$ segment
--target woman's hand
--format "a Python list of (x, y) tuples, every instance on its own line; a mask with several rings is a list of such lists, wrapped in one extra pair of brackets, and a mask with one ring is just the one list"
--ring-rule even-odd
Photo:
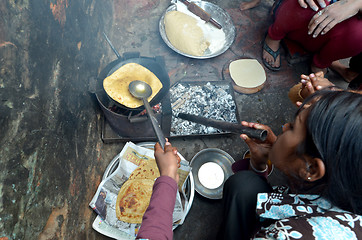
[(263, 142), (259, 140), (249, 138), (246, 134), (241, 134), (240, 136), (246, 143), (249, 147), (251, 158), (252, 164), (256, 169), (261, 171), (265, 169), (268, 159), (269, 152), (270, 150), (277, 138), (273, 132), (268, 126), (256, 123), (251, 123), (243, 121), (240, 123), (244, 126), (245, 126), (257, 129), (263, 129), (267, 130), (268, 134), (267, 135), (267, 139)]
[(180, 162), (181, 160), (177, 153), (177, 148), (172, 146), (167, 140), (166, 142), (164, 151), (158, 142), (157, 144), (156, 142), (154, 149), (154, 153), (157, 165), (159, 169), (161, 177), (162, 176), (168, 176), (172, 178), (178, 183), (179, 179), (179, 174), (178, 176), (177, 170), (180, 166)]
[(301, 76), (301, 81), (302, 85), (300, 94), (302, 98), (306, 98), (317, 91), (327, 87), (334, 86), (334, 84), (330, 82), (327, 78), (324, 78), (324, 76), (323, 72), (316, 72), (318, 73), (313, 73), (308, 76), (303, 74)]
[[(315, 11), (318, 11), (319, 9), (318, 5), (319, 6), (322, 8), (325, 8), (326, 6), (326, 4), (324, 0), (315, 0), (317, 1), (311, 0), (298, 0), (299, 5), (303, 8), (307, 8), (308, 6)], [(330, 2), (330, 0), (327, 1)]]
[(362, 8), (362, 0), (340, 0), (334, 3), (319, 11), (312, 17), (308, 26), (308, 34), (311, 35), (312, 33), (314, 38), (318, 36), (319, 34), (324, 35), (330, 30), (337, 24), (345, 20), (350, 18), (358, 13)]

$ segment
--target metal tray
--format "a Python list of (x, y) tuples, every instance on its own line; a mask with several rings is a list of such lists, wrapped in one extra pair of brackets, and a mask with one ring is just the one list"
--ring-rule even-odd
[[(231, 83), (226, 81), (180, 81), (172, 86), (171, 89), (178, 84), (180, 84), (192, 86), (198, 86), (202, 87), (208, 83), (210, 83), (217, 86), (223, 86), (227, 89), (227, 93), (231, 95), (233, 102), (235, 106), (235, 117), (238, 123), (240, 123), (240, 118), (237, 104), (235, 98), (235, 92), (233, 88)], [(185, 137), (205, 137), (210, 136), (208, 137), (215, 136), (221, 136), (233, 134), (231, 132), (227, 132), (223, 131), (223, 132), (208, 133), (188, 134), (190, 135), (182, 134), (174, 135), (170, 135), (170, 139), (174, 138)], [(173, 112), (171, 121), (175, 118), (175, 114), (173, 109), (172, 112)], [(173, 104), (172, 100), (170, 104)], [(171, 122), (171, 127), (172, 127), (172, 123)]]
[[(190, 172), (185, 182), (182, 187), (186, 195), (187, 201), (188, 199), (188, 203), (185, 207), (185, 215), (186, 217), (191, 208), (193, 202), (195, 191), (195, 187), (193, 175), (191, 171)], [(102, 180), (103, 180), (109, 176), (117, 169), (119, 162), (119, 158), (115, 157), (110, 163), (107, 167), (103, 175)], [(155, 142), (143, 142), (136, 144), (136, 145), (150, 149), (154, 149)], [(180, 225), (176, 223), (173, 224), (173, 229), (177, 228)], [(181, 159), (182, 160), (186, 160), (185, 159), (179, 152), (178, 154)], [(181, 201), (182, 199), (182, 193), (181, 195)]]
[(198, 59), (206, 59), (215, 57), (220, 55), (226, 51), (230, 47), (234, 41), (235, 36), (236, 32), (235, 27), (229, 14), (225, 10), (214, 4), (206, 1), (191, 1), (194, 2), (204, 10), (210, 14), (214, 19), (222, 25), (222, 29), (225, 34), (225, 42), (223, 47), (216, 51), (212, 53), (208, 48), (203, 56), (196, 56), (185, 53), (174, 47), (168, 39), (165, 31), (164, 20), (165, 15), (167, 12), (176, 10), (177, 6), (174, 4), (170, 5), (162, 16), (159, 22), (159, 28), (160, 34), (163, 40), (171, 49), (180, 54), (187, 57)]

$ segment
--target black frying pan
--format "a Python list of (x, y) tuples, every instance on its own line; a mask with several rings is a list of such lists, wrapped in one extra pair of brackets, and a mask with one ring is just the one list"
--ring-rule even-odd
[(143, 66), (149, 70), (154, 73), (161, 82), (163, 86), (150, 102), (150, 105), (153, 106), (161, 102), (161, 101), (167, 94), (170, 88), (170, 80), (167, 72), (164, 66), (165, 66), (163, 57), (152, 57), (154, 58), (146, 57), (141, 57), (139, 52), (127, 52), (123, 54), (122, 58), (110, 41), (105, 33), (102, 33), (116, 55), (118, 59), (109, 64), (101, 73), (98, 78), (98, 86), (97, 91), (98, 93), (102, 92), (108, 96), (109, 100), (117, 106), (124, 109), (135, 111), (140, 111), (144, 110), (144, 105), (136, 108), (132, 108), (125, 106), (114, 100), (107, 94), (103, 87), (103, 80), (125, 64), (132, 63), (136, 63)]
[(98, 82), (99, 80), (101, 85), (104, 92), (115, 105), (124, 109), (139, 111), (143, 110), (145, 106), (141, 106), (136, 108), (131, 108), (123, 105), (112, 99), (106, 92), (103, 87), (103, 80), (125, 64), (132, 63), (136, 63), (146, 68), (155, 74), (162, 84), (163, 85), (161, 89), (150, 102), (150, 105), (153, 106), (161, 102), (163, 98), (169, 90), (170, 86), (170, 80), (168, 74), (163, 66), (161, 66), (161, 63), (157, 62), (156, 58), (140, 57), (136, 58), (132, 58), (124, 60), (121, 60), (112, 67), (105, 75), (106, 76), (99, 77)]

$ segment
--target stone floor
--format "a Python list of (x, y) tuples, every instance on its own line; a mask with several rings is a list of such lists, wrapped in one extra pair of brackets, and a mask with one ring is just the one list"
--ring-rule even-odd
[[(241, 1), (219, 0), (210, 1), (226, 10), (231, 17), (237, 32), (234, 43), (225, 53), (215, 58), (202, 60), (188, 58), (175, 53), (161, 39), (158, 28), (159, 19), (170, 4), (170, 0), (63, 1), (14, 1), (6, 0), (0, 2), (0, 13), (2, 20), (0, 27), (0, 163), (2, 167), (0, 177), (0, 239), (108, 239), (92, 229), (92, 223), (96, 215), (88, 205), (100, 182), (104, 171), (111, 160), (124, 147), (124, 142), (104, 143), (101, 139), (101, 125), (102, 113), (93, 94), (88, 91), (90, 79), (97, 77), (101, 70), (116, 57), (102, 35), (105, 31), (119, 53), (138, 51), (144, 56), (164, 56), (171, 83), (185, 80), (202, 81), (213, 81), (222, 80), (222, 68), (231, 60), (241, 58), (254, 58), (261, 62), (261, 45), (266, 30), (271, 21), (268, 13), (272, 4), (271, 0), (264, 1), (255, 9), (239, 12), (238, 7)], [(265, 87), (260, 92), (250, 95), (236, 93), (236, 100), (241, 120), (260, 122), (269, 125), (276, 133), (280, 133), (282, 124), (291, 120), (296, 109), (287, 98), (288, 89), (299, 81), (299, 74), (308, 73), (308, 63), (302, 63), (291, 66), (286, 62), (285, 51), (282, 51), (282, 68), (278, 73), (266, 70), (267, 80)], [(174, 239), (214, 239), (221, 220), (221, 201), (208, 199), (196, 194), (192, 207), (183, 225), (175, 230)], [(213, 137), (175, 138), (171, 142), (188, 161), (197, 153), (204, 148), (219, 148), (227, 152), (237, 161), (248, 147), (235, 135)], [(347, 86), (338, 76), (329, 71), (329, 78), (342, 87)]]

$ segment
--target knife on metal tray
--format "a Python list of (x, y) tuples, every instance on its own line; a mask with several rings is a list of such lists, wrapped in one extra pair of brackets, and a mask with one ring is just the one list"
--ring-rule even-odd
[(190, 2), (186, 0), (178, 0), (180, 1), (186, 5), (188, 10), (198, 16), (203, 20), (206, 22), (209, 22), (219, 29), (223, 28), (222, 27), (219, 23), (210, 16), (210, 14), (205, 11), (200, 7), (193, 2)]

